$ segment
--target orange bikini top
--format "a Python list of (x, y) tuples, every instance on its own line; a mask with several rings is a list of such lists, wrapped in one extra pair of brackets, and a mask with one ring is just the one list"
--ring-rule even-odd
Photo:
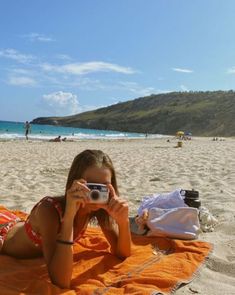
[[(31, 225), (29, 220), (29, 216), (28, 216), (25, 222), (24, 226), (27, 234), (30, 239), (37, 247), (42, 245), (42, 239), (40, 234), (34, 231)], [(62, 222), (63, 212), (60, 202), (55, 199), (51, 197), (45, 197), (39, 201), (33, 208), (31, 212), (38, 206), (43, 202), (50, 202), (54, 207), (58, 213), (60, 219), (60, 223)]]
[[(40, 247), (42, 246), (42, 239), (40, 234), (34, 231), (31, 225), (29, 220), (29, 216), (28, 216), (25, 222), (24, 226), (27, 234), (29, 238), (35, 245), (35, 246)], [(42, 199), (35, 205), (31, 211), (31, 212), (38, 206), (43, 202), (50, 202), (54, 207), (58, 213), (60, 221), (60, 225), (61, 226), (62, 221), (63, 217), (63, 210), (59, 201), (52, 197), (48, 197), (48, 196)], [(85, 229), (84, 229), (74, 238), (74, 242), (77, 242), (84, 233), (85, 231)], [(60, 231), (60, 227), (59, 228), (58, 232)]]

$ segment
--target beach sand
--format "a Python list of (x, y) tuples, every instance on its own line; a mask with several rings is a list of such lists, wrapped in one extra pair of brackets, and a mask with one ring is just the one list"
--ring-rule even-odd
[(137, 209), (144, 195), (163, 192), (169, 192), (177, 188), (194, 189), (199, 191), (202, 203), (218, 220), (218, 224), (213, 232), (204, 233), (200, 234), (199, 239), (214, 243), (214, 250), (202, 270), (191, 283), (176, 291), (176, 294), (203, 294), (207, 295), (223, 294), (227, 295), (235, 294), (235, 166), (235, 139), (229, 138), (224, 141), (214, 141), (210, 138), (194, 138), (190, 141), (183, 142), (183, 148), (175, 148), (177, 141), (172, 139), (168, 142), (164, 139), (148, 139), (100, 140), (91, 140), (72, 142), (63, 142), (59, 143), (36, 141), (0, 141), (0, 203), (10, 208), (23, 210), (29, 212), (36, 202), (46, 195), (54, 196), (63, 194), (69, 168), (75, 155), (86, 149), (100, 149), (109, 154), (112, 159), (117, 172), (120, 194), (129, 201), (130, 209), (130, 215), (136, 215)]

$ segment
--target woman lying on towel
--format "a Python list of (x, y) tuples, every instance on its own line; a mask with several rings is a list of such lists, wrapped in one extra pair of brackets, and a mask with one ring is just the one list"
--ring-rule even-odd
[(86, 150), (76, 156), (73, 162), (69, 172), (64, 196), (56, 197), (46, 197), (36, 204), (25, 222), (21, 220), (13, 214), (8, 211), (4, 212), (0, 211), (0, 253), (20, 258), (31, 258), (43, 255), (46, 262), (49, 274), (52, 282), (62, 288), (69, 288), (72, 274), (73, 258), (73, 245), (83, 234), (89, 222), (92, 218), (96, 218), (106, 238), (110, 245), (111, 252), (118, 257), (122, 259), (130, 256), (131, 248), (131, 240), (128, 213), (128, 206), (127, 202), (119, 197), (115, 172), (112, 162), (108, 155), (98, 150)]

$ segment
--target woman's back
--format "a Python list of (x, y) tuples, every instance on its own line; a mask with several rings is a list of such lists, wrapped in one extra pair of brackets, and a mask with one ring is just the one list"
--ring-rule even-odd
[[(58, 219), (58, 226), (63, 213), (63, 197), (56, 197), (52, 198), (50, 197), (46, 197), (39, 201), (34, 207), (31, 212), (26, 221), (20, 221), (15, 224), (9, 231), (6, 235), (1, 252), (1, 253), (13, 256), (19, 258), (23, 257), (27, 258), (31, 258), (36, 257), (42, 255), (41, 243), (37, 243), (38, 240), (40, 240), (40, 232), (38, 216), (38, 209), (42, 206), (51, 207), (51, 210), (57, 210), (59, 218)], [(48, 224), (51, 220), (51, 213), (48, 217)]]

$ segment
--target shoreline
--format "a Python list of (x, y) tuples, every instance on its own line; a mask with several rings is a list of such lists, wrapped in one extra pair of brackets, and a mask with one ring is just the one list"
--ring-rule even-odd
[[(141, 137), (116, 137), (118, 138), (113, 137), (85, 138), (87, 137), (82, 138), (74, 137), (70, 136), (66, 137), (68, 139), (64, 142), (72, 142), (91, 141), (117, 141), (140, 140), (156, 140), (163, 139), (174, 138), (174, 136), (168, 135), (154, 135), (152, 136), (148, 136), (147, 138), (143, 136)], [(50, 139), (52, 139), (56, 137), (54, 136), (52, 136), (49, 140), (49, 138), (44, 138), (46, 139), (40, 138), (30, 138), (30, 135), (28, 140), (25, 139), (25, 137), (19, 138), (0, 138), (0, 142), (18, 142), (16, 141), (23, 142), (50, 142)]]
[[(187, 142), (195, 140), (209, 140), (213, 141), (213, 138), (217, 138), (219, 139), (215, 141), (235, 140), (235, 136), (223, 137), (225, 136), (192, 136), (191, 140), (180, 139), (178, 138), (174, 135), (162, 135), (158, 134), (154, 135), (148, 135), (147, 137), (143, 136), (137, 137), (130, 137), (126, 136), (120, 137), (98, 137), (94, 138), (90, 137), (81, 137), (65, 136), (61, 136), (67, 138), (67, 142), (88, 141), (117, 141), (121, 140), (122, 141), (135, 140), (139, 141), (144, 140), (160, 140), (169, 139), (177, 141)], [(25, 136), (22, 135), (22, 137), (16, 138), (1, 138), (0, 136), (0, 142), (18, 142), (16, 141), (23, 142), (49, 142), (49, 140), (55, 138), (55, 136), (51, 136), (47, 138), (36, 138), (38, 137), (33, 138), (29, 136), (28, 140), (25, 139)]]

